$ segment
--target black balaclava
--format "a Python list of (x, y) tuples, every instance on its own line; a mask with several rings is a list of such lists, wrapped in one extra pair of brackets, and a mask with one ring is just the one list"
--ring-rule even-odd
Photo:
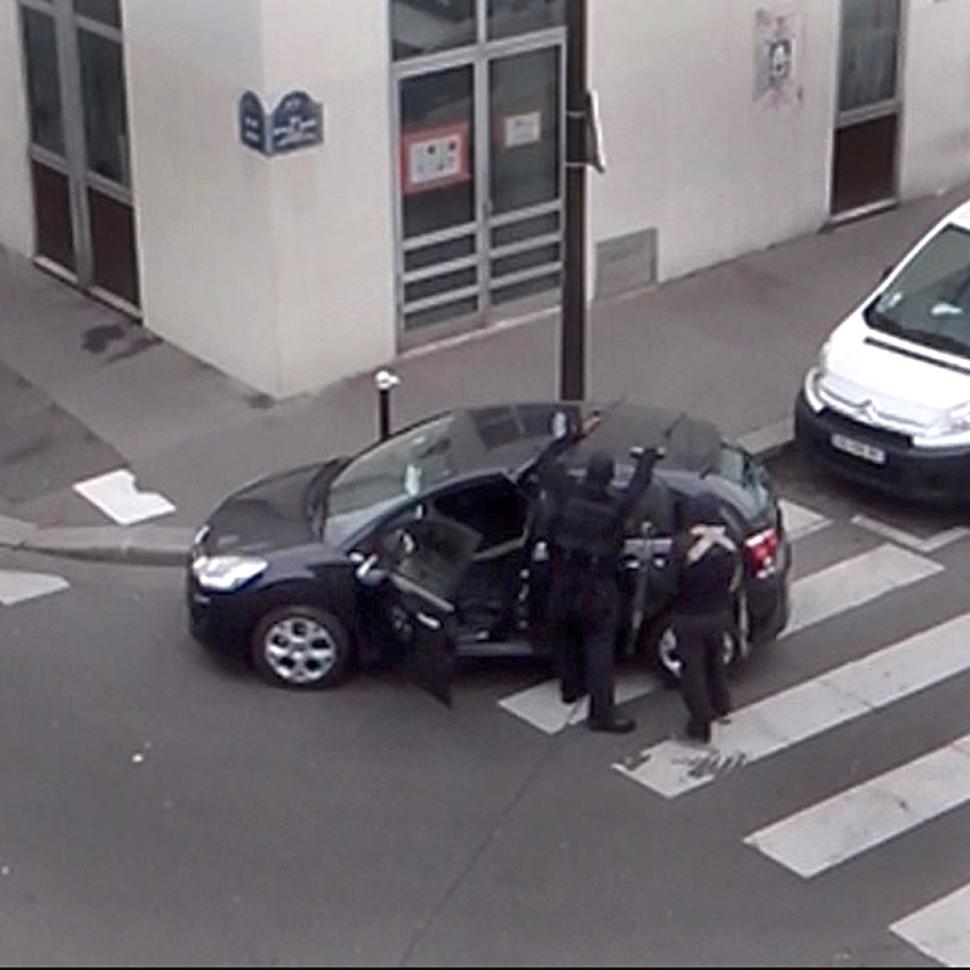
[(588, 461), (585, 474), (585, 486), (588, 491), (598, 494), (605, 494), (608, 487), (612, 481), (615, 473), (615, 466), (612, 457), (604, 451), (597, 451), (591, 455)]

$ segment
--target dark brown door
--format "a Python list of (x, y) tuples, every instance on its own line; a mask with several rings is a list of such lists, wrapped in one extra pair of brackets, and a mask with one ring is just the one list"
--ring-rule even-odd
[(836, 128), (833, 166), (832, 205), (833, 216), (845, 216), (890, 205), (896, 200), (897, 156), (901, 104), (898, 93), (900, 34), (900, 0), (843, 0), (838, 122)]

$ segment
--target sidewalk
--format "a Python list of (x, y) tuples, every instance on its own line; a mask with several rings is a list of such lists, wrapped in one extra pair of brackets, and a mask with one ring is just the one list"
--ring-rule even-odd
[[(21, 501), (0, 500), (0, 545), (91, 558), (159, 564), (182, 563), (194, 530), (224, 495), (250, 479), (333, 454), (353, 452), (373, 440), (376, 425), (374, 392), (369, 374), (339, 383), (317, 393), (275, 403), (176, 350), (119, 316), (33, 269), (25, 260), (0, 254), (0, 361), (85, 427), (100, 463), (121, 461), (135, 474), (140, 489), (160, 493), (176, 505), (176, 512), (145, 525), (120, 528), (64, 484)], [(787, 440), (793, 400), (805, 372), (831, 328), (878, 282), (885, 267), (895, 261), (935, 219), (970, 195), (970, 185), (909, 204), (883, 215), (757, 252), (653, 289), (594, 306), (590, 315), (588, 397), (660, 404), (714, 420), (726, 435), (739, 438), (759, 454)], [(395, 426), (459, 404), (556, 397), (558, 316), (551, 312), (530, 322), (487, 331), (435, 350), (410, 354), (392, 364), (403, 381), (394, 398)]]

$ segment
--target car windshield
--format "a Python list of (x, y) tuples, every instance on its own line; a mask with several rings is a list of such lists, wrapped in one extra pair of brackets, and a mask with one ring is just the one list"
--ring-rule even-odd
[(349, 463), (332, 481), (317, 515), (323, 537), (330, 543), (338, 546), (369, 520), (392, 508), (453, 477), (457, 472), (451, 457), (453, 416), (449, 415), (426, 423), (371, 448)]
[(911, 263), (868, 310), (866, 316), (868, 324), (875, 329), (909, 339), (939, 350), (970, 357), (970, 232), (952, 225), (945, 228), (928, 243)]

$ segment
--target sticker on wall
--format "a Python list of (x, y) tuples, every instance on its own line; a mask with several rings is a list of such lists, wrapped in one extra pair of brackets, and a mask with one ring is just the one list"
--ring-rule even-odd
[(754, 100), (759, 107), (770, 109), (790, 109), (798, 107), (802, 101), (803, 93), (798, 74), (802, 32), (801, 17), (799, 13), (786, 8), (781, 10), (762, 8), (756, 12), (755, 39), (755, 83)]
[(405, 196), (440, 189), (468, 182), (471, 177), (469, 161), (469, 137), (470, 127), (467, 122), (457, 122), (450, 125), (409, 131), (402, 134), (401, 143), (403, 189)]
[(501, 119), (501, 136), (503, 149), (507, 150), (539, 143), (542, 141), (542, 112), (537, 110), (520, 114), (506, 116)]

